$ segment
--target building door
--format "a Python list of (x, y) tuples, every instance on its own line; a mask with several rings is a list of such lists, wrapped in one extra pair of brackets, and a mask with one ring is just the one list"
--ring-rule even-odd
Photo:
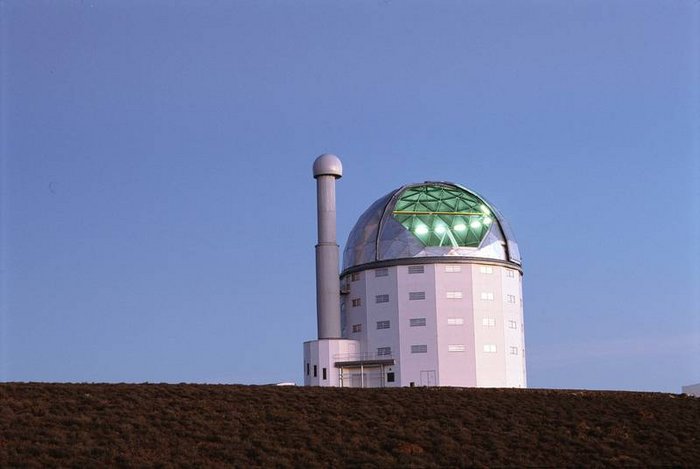
[(421, 370), (420, 375), (420, 386), (437, 386), (436, 377), (436, 370)]

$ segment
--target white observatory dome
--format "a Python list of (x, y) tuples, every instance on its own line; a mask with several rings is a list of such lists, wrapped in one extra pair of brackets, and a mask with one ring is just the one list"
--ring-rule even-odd
[(343, 255), (343, 275), (360, 266), (371, 263), (405, 259), (424, 258), (426, 262), (431, 258), (450, 256), (457, 258), (488, 259), (521, 265), (521, 260), (517, 243), (504, 218), (496, 208), (476, 193), (462, 186), (447, 182), (427, 182), (403, 186), (390, 192), (373, 203), (360, 217), (349, 235)]

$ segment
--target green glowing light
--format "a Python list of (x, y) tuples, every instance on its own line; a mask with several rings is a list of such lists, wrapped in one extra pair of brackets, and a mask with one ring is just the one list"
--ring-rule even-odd
[(393, 217), (407, 229), (412, 232), (426, 246), (478, 247), (488, 231), (493, 221), (491, 211), (483, 200), (466, 190), (454, 186), (437, 183), (429, 183), (421, 185), (409, 187), (400, 194), (393, 212)]
[(415, 228), (415, 232), (418, 234), (423, 235), (428, 233), (429, 231), (428, 227), (424, 225), (419, 225)]

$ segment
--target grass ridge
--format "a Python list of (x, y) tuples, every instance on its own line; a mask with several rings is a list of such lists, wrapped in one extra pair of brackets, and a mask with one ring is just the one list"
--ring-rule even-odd
[(513, 389), (430, 388), (353, 389), (191, 384), (112, 384), (0, 383), (0, 467), (77, 466), (147, 466), (202, 465), (218, 467), (412, 467), (626, 465), (700, 466), (700, 400), (686, 395), (617, 391)]

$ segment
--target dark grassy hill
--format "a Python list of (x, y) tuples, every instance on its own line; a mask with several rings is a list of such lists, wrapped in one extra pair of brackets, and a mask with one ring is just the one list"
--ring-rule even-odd
[(700, 468), (700, 398), (656, 393), (440, 388), (363, 389), (331, 389), (265, 386), (128, 384), (78, 384), (0, 383), (0, 467), (72, 466), (77, 467), (165, 465), (340, 467), (435, 466), (541, 466), (676, 465)]

